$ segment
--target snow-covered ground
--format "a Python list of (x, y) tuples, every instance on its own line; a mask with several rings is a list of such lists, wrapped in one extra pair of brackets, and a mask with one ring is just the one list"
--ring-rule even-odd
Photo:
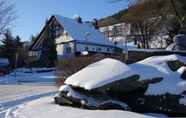
[[(32, 68), (32, 71), (31, 69), (21, 68), (20, 68), (9, 74), (4, 76), (0, 76), (0, 84), (10, 84), (8, 85), (13, 84), (30, 83), (35, 83), (33, 82), (40, 83), (50, 83), (51, 85), (52, 81), (54, 83), (56, 78), (54, 69), (50, 68), (46, 69), (48, 68)], [(41, 71), (49, 71), (47, 72), (39, 72)]]
[(57, 90), (57, 87), (49, 85), (0, 85), (0, 118), (5, 118), (7, 112), (11, 109), (16, 106), (30, 101), (33, 100), (37, 99), (41, 97), (48, 96), (48, 95), (55, 94)]
[[(34, 70), (33, 73), (26, 69), (19, 69), (21, 70), (16, 70), (16, 74), (12, 73), (3, 77), (0, 77), (0, 84), (9, 84), (7, 85), (0, 85), (0, 118), (62, 118), (60, 117), (69, 118), (103, 118), (101, 117), (110, 118), (132, 118), (136, 117), (141, 118), (147, 118), (151, 116), (143, 115), (131, 112), (125, 111), (112, 110), (108, 111), (94, 110), (86, 110), (75, 108), (61, 106), (54, 104), (53, 96), (49, 97), (42, 97), (44, 96), (48, 96), (55, 93), (57, 89), (54, 84), (56, 77), (54, 71), (41, 73), (38, 73), (38, 70)], [(181, 67), (181, 68), (174, 72), (170, 69), (166, 62), (171, 61), (178, 60), (186, 64), (186, 57), (175, 55), (171, 55), (167, 56), (157, 56), (149, 58), (131, 65), (127, 65), (119, 61), (112, 59), (105, 59), (90, 65), (71, 76), (64, 82), (68, 85), (78, 86), (79, 87), (90, 90), (107, 84), (122, 79), (129, 77), (136, 74), (140, 76), (139, 81), (147, 80), (152, 79), (156, 77), (161, 77), (164, 79), (158, 83), (154, 84), (150, 84), (145, 94), (150, 95), (160, 95), (168, 93), (173, 94), (182, 94), (186, 89), (186, 80), (182, 79), (181, 75), (185, 67)], [(186, 104), (186, 98), (184, 95), (179, 102), (184, 105)], [(11, 84), (19, 84), (17, 85), (9, 85)]]
[(54, 82), (56, 77), (54, 71), (41, 73), (37, 73), (38, 69), (33, 69), (31, 73), (29, 69), (20, 69), (16, 70), (16, 77), (14, 72), (10, 74), (0, 78), (0, 118), (62, 118), (60, 117), (67, 118), (102, 118), (103, 116), (107, 118), (132, 118), (136, 117), (141, 118), (149, 118), (150, 116), (135, 113), (127, 111), (119, 111), (115, 110), (105, 111), (98, 110), (94, 111), (68, 107), (61, 106), (54, 104), (54, 94), (56, 93), (57, 89), (57, 88), (54, 84)]
[[(56, 93), (57, 89), (57, 88), (55, 85), (55, 79), (57, 78), (54, 71), (47, 71), (52, 69), (33, 69), (31, 72), (30, 69), (26, 69), (20, 68), (22, 69), (18, 69), (8, 75), (2, 76), (0, 78), (0, 118), (6, 118), (6, 114), (8, 114), (10, 110), (11, 109), (19, 105), (42, 97), (51, 95)], [(42, 72), (41, 74), (41, 71), (45, 71), (47, 72)]]
[(75, 108), (60, 106), (53, 103), (53, 97), (45, 97), (40, 99), (15, 107), (14, 107), (7, 112), (6, 117), (7, 118), (104, 118), (102, 117), (109, 118), (151, 118), (151, 116), (144, 115), (131, 112), (127, 111), (111, 110), (106, 111), (100, 110), (86, 110)]

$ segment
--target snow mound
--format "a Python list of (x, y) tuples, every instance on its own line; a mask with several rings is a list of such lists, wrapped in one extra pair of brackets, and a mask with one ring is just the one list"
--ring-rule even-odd
[(131, 65), (130, 64), (131, 69), (137, 73), (139, 76), (140, 74), (140, 80), (144, 80), (156, 78), (160, 77), (164, 79), (160, 82), (155, 84), (150, 84), (145, 94), (148, 95), (160, 95), (168, 93), (170, 94), (174, 94), (179, 95), (177, 94), (182, 94), (182, 92), (186, 90), (186, 81), (182, 79), (181, 78), (181, 74), (185, 68), (186, 67), (182, 67), (175, 72), (172, 71), (167, 64), (168, 61), (174, 61), (178, 60), (186, 64), (186, 57), (181, 56), (177, 55), (170, 55), (166, 56), (155, 56), (148, 58), (144, 60)]
[(146, 59), (138, 62), (139, 63), (151, 65), (159, 65), (168, 61), (174, 61), (178, 60), (184, 63), (185, 65), (186, 63), (186, 57), (181, 56), (177, 55), (169, 55), (165, 56), (153, 56)]
[(40, 99), (24, 104), (26, 105), (17, 106), (19, 107), (12, 109), (11, 108), (7, 114), (6, 113), (7, 118), (63, 118), (101, 118), (105, 117), (106, 118), (152, 118), (151, 116), (147, 116), (145, 115), (127, 111), (111, 110), (107, 111), (101, 110), (86, 110), (75, 108), (60, 106), (52, 103), (53, 98), (51, 97), (45, 97)]
[(135, 74), (134, 73), (126, 64), (125, 64), (117, 60), (109, 58), (107, 58), (105, 59), (95, 63), (88, 66), (76, 73), (69, 77), (64, 83), (70, 85), (83, 88), (89, 90), (100, 87), (107, 84), (112, 82), (115, 81), (122, 79), (127, 78)]

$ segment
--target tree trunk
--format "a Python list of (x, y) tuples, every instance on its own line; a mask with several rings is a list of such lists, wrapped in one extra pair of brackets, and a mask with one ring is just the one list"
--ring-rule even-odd
[(177, 17), (181, 28), (183, 28), (183, 23), (182, 18), (178, 11), (174, 0), (170, 0), (172, 6), (174, 10), (176, 17)]

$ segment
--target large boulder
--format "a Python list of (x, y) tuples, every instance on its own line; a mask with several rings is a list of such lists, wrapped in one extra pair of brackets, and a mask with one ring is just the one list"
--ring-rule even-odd
[(181, 67), (186, 65), (182, 62), (178, 60), (175, 60), (171, 61), (167, 61), (167, 64), (172, 71), (176, 71)]
[(113, 96), (122, 96), (129, 93), (136, 91), (138, 91), (144, 93), (145, 93), (146, 90), (148, 86), (148, 84), (144, 82), (140, 81), (138, 81), (139, 79), (139, 75), (133, 75), (133, 76), (126, 78), (116, 81), (113, 82), (105, 85), (98, 88), (92, 90), (106, 94), (109, 94)]
[(114, 59), (108, 58), (107, 58), (92, 64), (79, 71), (68, 78), (67, 79), (65, 82), (65, 84), (71, 85), (77, 87), (84, 88), (82, 89), (90, 90), (101, 87), (110, 83), (121, 80), (126, 79), (132, 76), (136, 75), (135, 72), (132, 71), (130, 67), (120, 61)]
[(166, 49), (166, 50), (173, 51), (186, 51), (186, 35), (184, 34), (178, 34), (180, 35), (176, 35), (174, 38), (174, 43), (170, 44)]
[[(73, 106), (77, 106), (92, 109), (105, 109), (113, 107), (115, 109), (120, 109), (122, 105), (119, 103), (126, 103), (133, 111), (140, 112), (147, 112), (164, 113), (175, 116), (178, 115), (186, 115), (186, 104), (185, 99), (186, 83), (184, 79), (186, 71), (185, 62), (186, 64), (186, 58), (181, 56), (175, 55), (170, 55), (166, 56), (159, 56), (151, 57), (139, 62), (129, 65), (127, 65), (119, 61), (112, 59), (108, 58), (95, 63), (90, 65), (76, 73), (67, 79), (64, 83), (69, 87), (63, 88), (61, 96), (60, 97), (64, 98), (57, 101), (62, 101)], [(114, 103), (111, 101), (116, 101)], [(110, 101), (112, 102), (105, 102)]]
[(180, 67), (177, 71), (180, 75), (183, 80), (186, 80), (186, 66), (181, 66), (183, 67)]
[(174, 38), (176, 46), (175, 45), (175, 50), (186, 50), (186, 35), (182, 34), (178, 35), (177, 34)]

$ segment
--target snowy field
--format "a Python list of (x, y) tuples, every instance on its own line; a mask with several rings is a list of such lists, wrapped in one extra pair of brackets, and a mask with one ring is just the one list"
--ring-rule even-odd
[(21, 104), (23, 104), (30, 101), (44, 97), (50, 95), (55, 94), (55, 93), (57, 89), (55, 86), (43, 85), (0, 85), (0, 118), (6, 118), (6, 114), (10, 111), (9, 110)]
[[(48, 71), (51, 70), (46, 68), (44, 69), (18, 69), (8, 75), (0, 77), (0, 118), (64, 118), (123, 118), (149, 118), (154, 116), (157, 117), (162, 117), (162, 115), (147, 113), (149, 115), (145, 115), (127, 111), (111, 110), (87, 110), (69, 107), (61, 106), (54, 104), (54, 95), (58, 89), (55, 85), (55, 81), (57, 77), (55, 75), (55, 71)], [(127, 65), (119, 61), (111, 59), (105, 59), (99, 62), (90, 65), (68, 78), (65, 82), (65, 84), (74, 86), (78, 86), (85, 89), (90, 90), (121, 79), (122, 77), (126, 78), (135, 74), (141, 75), (139, 79), (140, 81), (151, 79), (155, 77), (163, 77), (163, 80), (157, 84), (150, 85), (145, 94), (150, 95), (162, 95), (166, 93), (176, 94), (180, 94), (186, 90), (186, 81), (180, 78), (181, 75), (185, 69), (185, 67), (181, 67), (175, 72), (171, 70), (168, 66), (166, 62), (178, 60), (186, 64), (186, 58), (176, 55), (170, 55), (168, 56), (162, 56), (152, 57), (136, 63), (135, 64)], [(186, 100), (184, 96), (179, 102), (182, 104), (186, 104)], [(94, 77), (96, 72), (96, 78)]]
[[(50, 83), (48, 84), (54, 83), (56, 78), (54, 69), (50, 68), (31, 68), (33, 69), (20, 68), (9, 74), (4, 76), (0, 76), (0, 84), (10, 84), (8, 85), (13, 84), (30, 83), (45, 83), (43, 84)], [(45, 71), (46, 72), (41, 72), (41, 71)]]
[[(9, 113), (9, 110), (15, 107), (30, 101), (41, 98), (42, 97), (51, 95), (56, 93), (57, 89), (57, 88), (55, 85), (55, 81), (56, 77), (55, 75), (55, 71), (49, 71), (49, 69), (31, 69), (33, 70), (28, 69), (20, 68), (22, 69), (17, 69), (17, 70), (13, 72), (8, 75), (2, 76), (0, 78), (0, 118), (6, 118), (6, 114)], [(45, 71), (47, 72), (42, 72), (41, 74), (41, 71)]]
[(54, 104), (54, 94), (56, 93), (57, 89), (57, 88), (54, 84), (56, 78), (55, 73), (54, 71), (41, 73), (37, 73), (37, 71), (41, 71), (38, 69), (34, 69), (31, 71), (28, 69), (18, 69), (14, 72), (8, 75), (0, 77), (0, 118), (62, 118), (60, 117), (67, 118), (102, 118), (103, 116), (107, 118), (132, 118), (136, 117), (141, 118), (149, 118), (149, 116), (139, 114), (131, 112), (125, 111), (118, 111), (114, 110), (110, 111), (102, 111), (98, 110), (94, 111), (80, 109), (68, 107), (61, 106)]

